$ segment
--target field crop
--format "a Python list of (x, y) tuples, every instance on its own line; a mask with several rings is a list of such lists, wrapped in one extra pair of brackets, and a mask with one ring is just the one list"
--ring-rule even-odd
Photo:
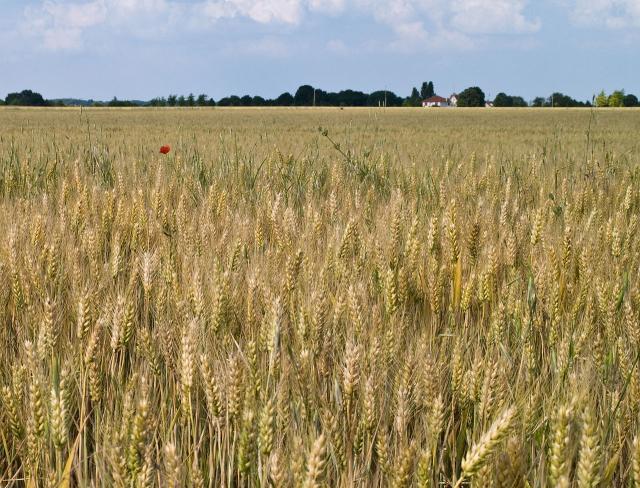
[[(0, 482), (1, 486), (276, 487), (640, 486), (640, 239), (640, 110), (613, 110), (212, 109), (200, 110), (4, 109), (0, 111), (0, 321)], [(158, 153), (163, 143), (172, 146), (168, 155)]]

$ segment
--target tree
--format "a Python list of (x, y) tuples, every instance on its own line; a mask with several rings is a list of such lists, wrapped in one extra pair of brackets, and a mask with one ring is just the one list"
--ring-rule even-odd
[(608, 98), (608, 106), (611, 107), (622, 107), (623, 105), (624, 95), (624, 91), (622, 90), (615, 90)]
[(426, 99), (435, 95), (434, 89), (434, 85), (432, 81), (428, 81), (430, 82), (423, 82), (421, 88), (420, 92), (420, 96), (422, 100)]
[(170, 106), (176, 106), (177, 102), (177, 96), (172, 94), (167, 97), (167, 105)]
[(313, 105), (314, 97), (314, 88), (310, 85), (301, 85), (297, 90), (294, 96), (294, 104), (298, 106), (309, 106)]
[(403, 99), (394, 93), (390, 91), (384, 90), (376, 91), (368, 95), (367, 100), (367, 106), (402, 106)]
[(512, 99), (512, 106), (515, 107), (528, 107), (528, 105), (524, 98), (520, 96), (513, 96)]
[(638, 99), (635, 95), (631, 94), (628, 94), (624, 96), (623, 101), (623, 106), (626, 107), (636, 107), (640, 106), (639, 100)]
[(199, 106), (206, 106), (208, 98), (206, 94), (201, 94), (197, 97), (196, 102), (196, 104)]
[(535, 97), (531, 104), (533, 108), (534, 107), (544, 107), (545, 105), (546, 99), (543, 97)]
[(403, 104), (405, 106), (412, 107), (416, 107), (421, 105), (421, 100), (419, 91), (414, 87), (412, 90), (411, 95), (407, 98)]
[(278, 106), (290, 106), (294, 104), (294, 98), (289, 92), (285, 92), (280, 95), (276, 98), (275, 103)]
[(343, 90), (335, 94), (328, 94), (327, 99), (328, 98), (334, 102), (330, 105), (343, 106), (365, 106), (367, 102), (368, 95), (362, 92), (349, 89), (346, 90)]
[(6, 105), (23, 106), (46, 106), (48, 105), (47, 101), (43, 98), (41, 94), (30, 90), (23, 90), (22, 92), (16, 93), (9, 93), (5, 100)]
[(496, 96), (494, 100), (494, 107), (512, 107), (513, 105), (513, 97), (507, 95), (503, 92), (499, 92)]
[(195, 97), (193, 93), (190, 93), (187, 98), (187, 105), (191, 107), (195, 106)]
[(483, 91), (478, 87), (470, 87), (461, 92), (458, 97), (457, 107), (485, 107), (485, 95)]
[(608, 98), (603, 89), (596, 97), (596, 106), (599, 107), (607, 107), (608, 105)]
[(223, 98), (218, 102), (218, 106), (240, 106), (241, 104), (241, 98), (235, 95), (231, 95), (233, 96)]
[(559, 92), (555, 92), (551, 95), (552, 107), (571, 107), (580, 106), (582, 103), (575, 100), (569, 96)]
[(178, 97), (177, 101), (177, 105), (182, 107), (186, 106), (186, 100), (184, 96), (182, 95)]
[(251, 104), (254, 106), (263, 106), (267, 104), (266, 100), (263, 97), (259, 96), (253, 96)]

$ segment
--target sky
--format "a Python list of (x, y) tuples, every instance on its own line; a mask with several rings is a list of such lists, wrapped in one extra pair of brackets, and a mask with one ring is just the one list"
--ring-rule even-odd
[(204, 93), (215, 99), (234, 94), (273, 97), (307, 83), (331, 92), (349, 88), (367, 91), (387, 89), (405, 97), (424, 81), (433, 80), (437, 93), (445, 96), (471, 86), (480, 86), (490, 98), (500, 91), (530, 99), (560, 91), (584, 101), (601, 90), (623, 89), (640, 96), (640, 0), (2, 0), (0, 20), (0, 95), (29, 88), (44, 94), (45, 98), (146, 99), (171, 94)]

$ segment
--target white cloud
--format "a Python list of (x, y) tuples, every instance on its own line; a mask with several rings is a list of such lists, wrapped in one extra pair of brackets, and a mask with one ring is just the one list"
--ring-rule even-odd
[(578, 25), (602, 27), (615, 29), (635, 27), (640, 27), (640, 0), (571, 0), (571, 20)]
[(453, 12), (452, 25), (463, 32), (470, 33), (524, 33), (537, 31), (540, 27), (540, 19), (529, 20), (523, 13), (527, 2), (523, 0), (455, 0), (451, 3)]
[(107, 12), (104, 2), (100, 0), (83, 3), (66, 3), (50, 1), (45, 1), (39, 8), (27, 7), (24, 14), (28, 20), (24, 28), (25, 32), (41, 36), (43, 47), (53, 50), (70, 49), (76, 49), (82, 47), (82, 34), (83, 30), (102, 23), (106, 18)]
[(343, 11), (345, 7), (345, 0), (309, 0), (309, 8), (313, 11), (330, 13), (333, 14), (338, 13)]
[[(182, 0), (42, 0), (38, 7), (25, 8), (26, 31), (39, 38), (43, 47), (54, 50), (82, 49), (91, 30), (106, 26), (134, 37), (152, 38), (161, 37), (173, 30), (194, 28), (207, 29), (226, 19), (245, 18), (261, 24), (278, 24), (299, 25), (306, 16), (347, 13), (371, 18), (374, 22), (386, 26), (395, 37), (390, 44), (391, 49), (418, 50), (447, 46), (455, 48), (466, 48), (480, 43), (483, 35), (495, 33), (534, 33), (540, 26), (540, 20), (529, 18), (524, 12), (529, 0), (200, 0), (189, 2)], [(606, 0), (595, 0), (603, 4)], [(625, 0), (608, 0), (612, 2)]]
[(528, 0), (353, 0), (361, 11), (368, 12), (379, 22), (388, 25), (397, 37), (390, 47), (395, 50), (417, 50), (449, 48), (454, 49), (470, 49), (484, 44), (483, 36), (496, 33), (525, 34), (537, 31), (540, 26), (540, 19), (529, 19), (525, 13)]
[(195, 4), (194, 8), (196, 12), (200, 10), (211, 20), (215, 21), (223, 18), (240, 17), (247, 17), (259, 23), (281, 22), (294, 24), (299, 22), (302, 12), (302, 5), (300, 0), (208, 0), (199, 4)]
[[(181, 25), (186, 26), (200, 26), (213, 23), (222, 19), (245, 17), (259, 23), (277, 22), (291, 24), (299, 24), (303, 11), (303, 0), (201, 0), (191, 3), (175, 0), (44, 0), (36, 7), (26, 7), (24, 13), (26, 21), (23, 26), (23, 32), (40, 38), (43, 47), (54, 50), (83, 48), (84, 42), (84, 34), (91, 29), (104, 25), (126, 30), (135, 37), (149, 37), (166, 32), (169, 26)], [(342, 0), (313, 0), (332, 3)]]

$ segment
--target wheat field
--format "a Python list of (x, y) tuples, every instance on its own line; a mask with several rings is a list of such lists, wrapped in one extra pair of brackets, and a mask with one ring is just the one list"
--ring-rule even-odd
[[(0, 301), (0, 486), (157, 487), (448, 487), (640, 486), (640, 247), (637, 235), (640, 206), (640, 110), (208, 109), (5, 109), (0, 110)], [(172, 146), (166, 157), (158, 152), (163, 143)]]

